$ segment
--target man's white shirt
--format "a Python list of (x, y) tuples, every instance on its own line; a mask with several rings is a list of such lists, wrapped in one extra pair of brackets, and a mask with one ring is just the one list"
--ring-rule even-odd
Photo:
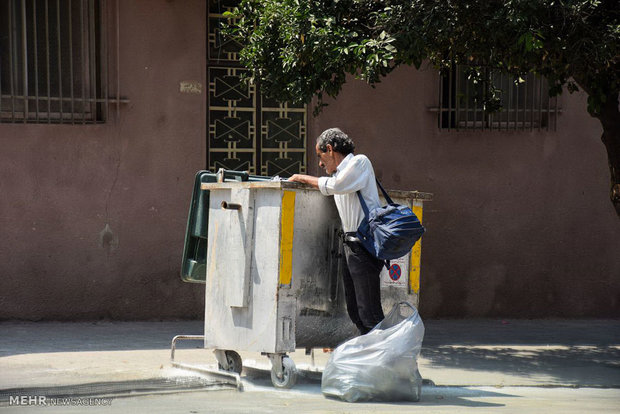
[(355, 232), (364, 217), (364, 213), (357, 195), (359, 189), (370, 211), (371, 210), (380, 206), (374, 171), (370, 160), (364, 155), (360, 154), (358, 155), (348, 154), (341, 162), (338, 166), (336, 172), (330, 177), (319, 177), (318, 182), (319, 190), (325, 195), (333, 195), (342, 223), (343, 231), (348, 232)]

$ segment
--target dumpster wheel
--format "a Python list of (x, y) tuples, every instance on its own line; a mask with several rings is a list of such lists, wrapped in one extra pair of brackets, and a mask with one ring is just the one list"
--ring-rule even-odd
[(237, 352), (230, 350), (225, 350), (225, 357), (227, 364), (227, 369), (222, 364), (218, 362), (218, 369), (225, 371), (232, 372), (236, 372), (237, 374), (241, 374), (243, 368), (241, 356)]
[(271, 376), (272, 384), (277, 388), (288, 389), (292, 388), (295, 384), (297, 379), (297, 370), (295, 364), (291, 358), (287, 356), (283, 356), (281, 361), (282, 372), (279, 378), (278, 375), (276, 366), (272, 366), (271, 372)]

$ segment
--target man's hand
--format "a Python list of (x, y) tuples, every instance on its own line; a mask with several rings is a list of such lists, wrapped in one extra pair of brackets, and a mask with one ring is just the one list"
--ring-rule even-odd
[(318, 177), (311, 176), (309, 175), (299, 174), (295, 174), (289, 178), (288, 181), (291, 181), (298, 182), (310, 185), (313, 187), (318, 189)]

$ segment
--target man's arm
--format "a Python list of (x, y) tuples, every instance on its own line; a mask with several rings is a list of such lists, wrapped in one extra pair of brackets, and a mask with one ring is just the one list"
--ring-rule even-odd
[(300, 174), (295, 174), (289, 178), (288, 181), (293, 181), (302, 183), (310, 185), (315, 188), (318, 189), (318, 177), (308, 175)]

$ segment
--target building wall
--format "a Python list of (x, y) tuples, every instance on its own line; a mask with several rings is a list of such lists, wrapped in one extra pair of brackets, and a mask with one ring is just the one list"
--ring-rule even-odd
[[(117, 120), (114, 106), (110, 105), (111, 119), (100, 125), (46, 125), (0, 124), (0, 310), (0, 319), (136, 319), (201, 317), (204, 302), (202, 286), (182, 283), (179, 276), (186, 220), (194, 173), (205, 166), (205, 94), (180, 93), (180, 81), (200, 81), (204, 86), (205, 70), (206, 6), (204, 1), (120, 0), (120, 93), (131, 102), (121, 106)], [(111, 52), (110, 95), (116, 94), (115, 54)], [(109, 44), (115, 44), (116, 26), (113, 17), (109, 23)], [(115, 2), (109, 2), (110, 13), (115, 9)]]
[[(425, 317), (616, 317), (620, 315), (620, 222), (608, 198), (609, 175), (605, 150), (600, 138), (602, 130), (599, 122), (587, 115), (585, 95), (564, 93), (561, 99), (563, 109), (555, 132), (448, 132), (437, 129), (437, 114), (427, 108), (438, 106), (438, 74), (431, 69), (400, 68), (374, 89), (359, 81), (349, 81), (343, 91), (311, 125), (308, 137), (316, 137), (325, 127), (340, 126), (357, 142), (357, 151), (370, 156), (377, 174), (386, 188), (432, 192), (435, 200), (425, 204), (423, 220), (427, 228), (422, 244), (420, 311)], [(310, 162), (310, 172), (318, 173), (316, 163)]]
[[(188, 207), (195, 172), (206, 165), (206, 1), (133, 0), (120, 2), (120, 91), (130, 102), (121, 106), (118, 119), (113, 105), (109, 121), (101, 125), (40, 125), (0, 124), (0, 319), (50, 320), (203, 318), (204, 287), (180, 282), (179, 273)], [(564, 95), (557, 132), (440, 132), (436, 126), (436, 114), (427, 109), (437, 105), (438, 74), (428, 69), (399, 68), (374, 90), (354, 79), (320, 116), (309, 121), (309, 173), (318, 174), (313, 148), (314, 137), (326, 127), (340, 126), (356, 140), (359, 152), (370, 155), (378, 176), (387, 188), (433, 192), (435, 200), (425, 205), (424, 222), (427, 228), (422, 250), (421, 312), (424, 317), (601, 317), (620, 317), (620, 223), (607, 199), (608, 171), (598, 123), (586, 114), (584, 95)], [(184, 80), (203, 85), (202, 93), (182, 93), (179, 86)], [(115, 22), (110, 22), (110, 38), (114, 42)], [(115, 80), (115, 60), (111, 60), (111, 79)]]

